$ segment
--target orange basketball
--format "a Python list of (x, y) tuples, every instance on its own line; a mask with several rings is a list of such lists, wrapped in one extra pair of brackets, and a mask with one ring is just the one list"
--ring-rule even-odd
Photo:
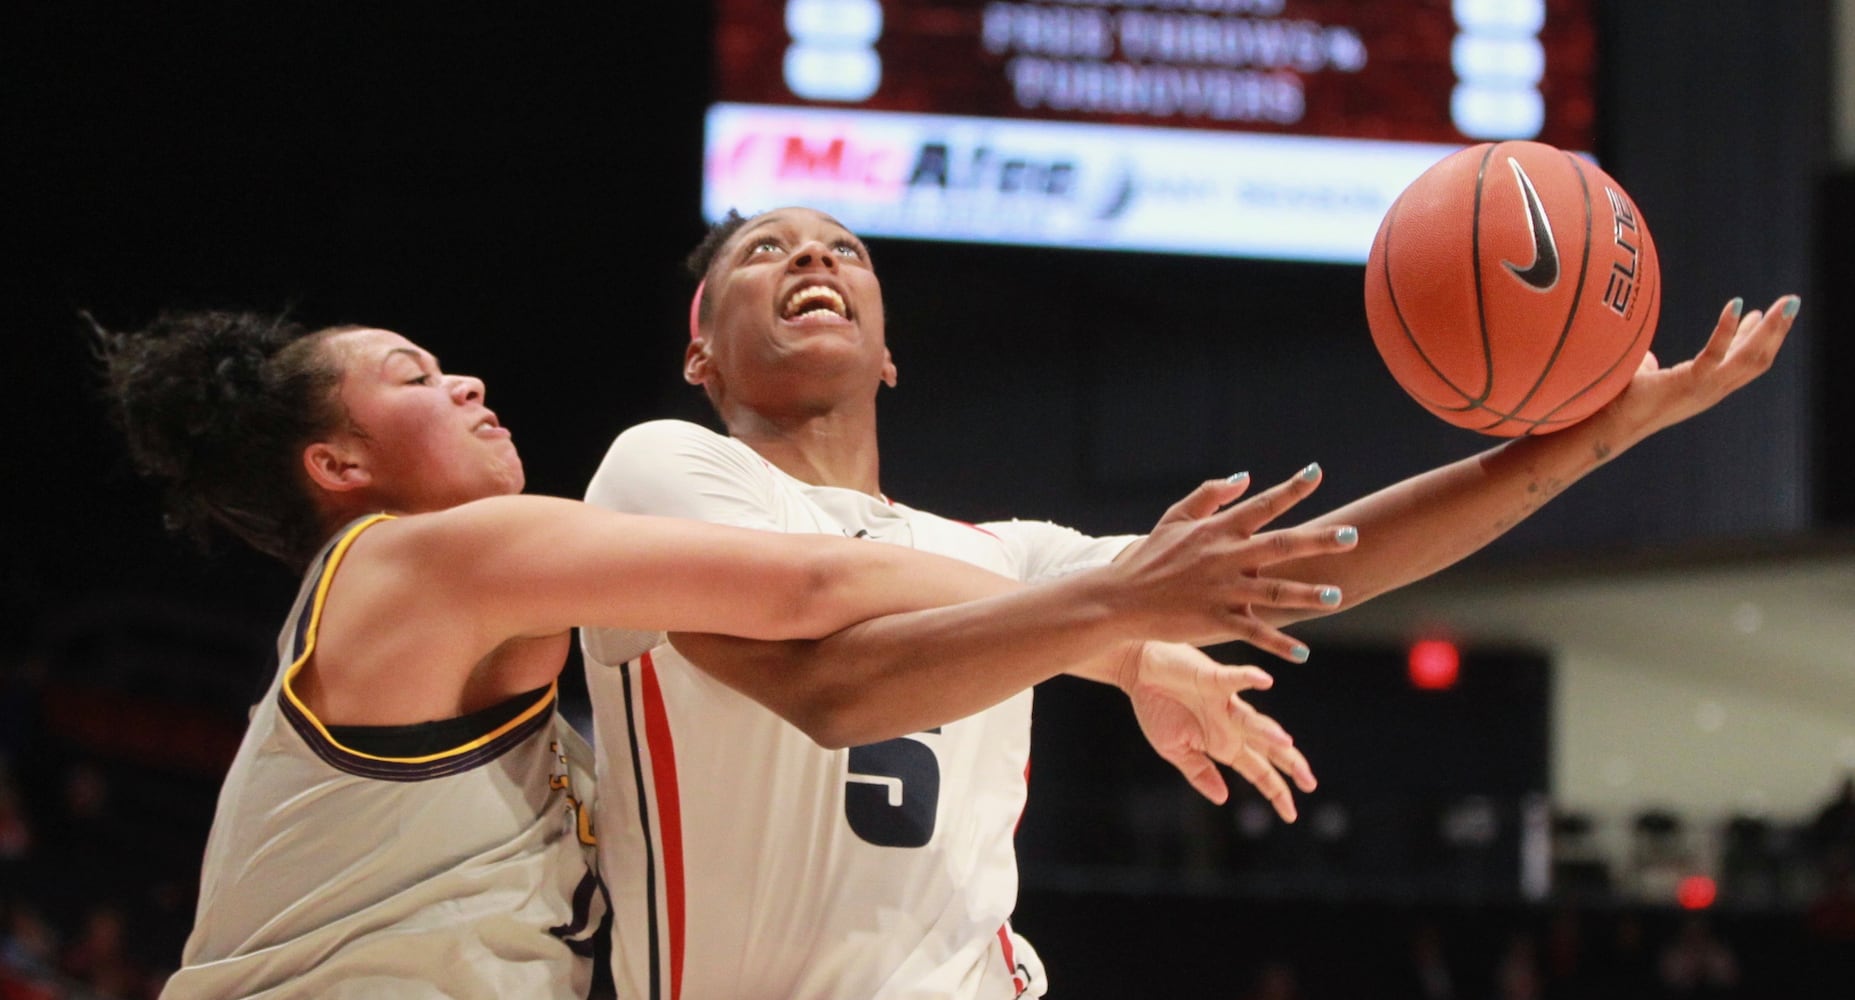
[(1380, 224), (1367, 262), (1365, 292), (1368, 323), (1378, 351), (1401, 386), (1426, 409), (1453, 424), (1498, 437), (1548, 433), (1581, 420), (1622, 392), (1649, 347), (1661, 305), (1658, 257), (1644, 219), (1623, 187), (1586, 159), (1544, 144), (1515, 141), (1479, 145), (1456, 152), (1429, 168), (1403, 191)]

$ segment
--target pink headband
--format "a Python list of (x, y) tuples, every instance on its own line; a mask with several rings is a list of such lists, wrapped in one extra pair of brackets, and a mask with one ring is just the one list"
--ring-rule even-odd
[(692, 341), (699, 339), (699, 315), (703, 293), (706, 282), (705, 278), (699, 282), (691, 301), (689, 316), (689, 333)]

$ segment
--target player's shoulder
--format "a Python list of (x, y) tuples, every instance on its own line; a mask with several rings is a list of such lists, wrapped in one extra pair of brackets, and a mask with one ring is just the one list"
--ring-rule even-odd
[(616, 436), (610, 451), (676, 451), (681, 449), (717, 447), (725, 446), (731, 439), (697, 423), (676, 419), (656, 419), (633, 425)]
[(658, 419), (634, 425), (619, 434), (608, 449), (599, 471), (598, 476), (653, 474), (691, 467), (721, 466), (749, 472), (762, 465), (745, 445), (723, 434), (689, 421), (670, 419)]

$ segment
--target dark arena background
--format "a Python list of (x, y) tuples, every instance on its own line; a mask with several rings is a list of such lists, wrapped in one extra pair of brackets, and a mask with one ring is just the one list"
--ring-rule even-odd
[[(1315, 651), (1305, 667), (1264, 659), (1281, 683), (1255, 700), (1294, 732), (1323, 781), (1290, 828), (1243, 788), (1221, 809), (1200, 802), (1143, 744), (1118, 694), (1059, 679), (1040, 690), (1030, 804), (1021, 826), (1019, 926), (1045, 956), (1056, 997), (1460, 998), (1849, 995), (1855, 963), (1855, 451), (1846, 440), (1855, 367), (1855, 168), (1848, 4), (1725, 2), (1550, 4), (1588, 13), (1589, 107), (1571, 128), (1640, 204), (1661, 248), (1666, 295), (1655, 351), (1668, 364), (1693, 355), (1725, 299), (1803, 295), (1803, 317), (1772, 372), (1721, 406), (1623, 455), (1481, 555), (1409, 590), (1297, 631)], [(153, 997), (181, 953), (218, 783), (273, 661), (274, 631), (297, 581), (230, 543), (205, 558), (163, 532), (156, 496), (135, 478), (104, 416), (78, 311), (123, 328), (174, 306), (286, 307), (310, 323), (356, 322), (399, 330), (474, 375), (523, 450), (531, 492), (579, 496), (615, 432), (653, 416), (710, 419), (679, 373), (690, 287), (680, 261), (704, 230), (705, 113), (756, 74), (715, 58), (764, 58), (720, 20), (753, 4), (94, 3), (69, 0), (0, 14), (0, 161), (5, 163), (0, 313), (10, 501), (0, 589), (0, 998)], [(1388, 377), (1366, 334), (1358, 262), (1138, 246), (1091, 249), (957, 234), (873, 239), (901, 386), (883, 397), (884, 490), (901, 501), (968, 520), (1038, 516), (1099, 533), (1139, 531), (1196, 481), (1248, 468), (1267, 483), (1318, 459), (1329, 477), (1310, 505), (1323, 509), (1492, 443), (1429, 418)]]

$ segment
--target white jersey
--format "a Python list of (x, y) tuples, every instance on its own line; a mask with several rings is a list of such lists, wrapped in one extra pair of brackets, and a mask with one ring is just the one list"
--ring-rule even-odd
[(183, 998), (585, 998), (592, 976), (590, 939), (606, 913), (592, 865), (591, 837), (573, 792), (590, 787), (590, 748), (557, 716), (553, 685), (463, 718), (405, 727), (328, 727), (291, 690), (291, 680), (313, 651), (324, 598), (349, 544), (379, 517), (351, 524), (313, 564), (279, 640), (280, 670), (252, 719), (223, 786), (206, 851), (196, 923), (163, 998)]
[[(600, 749), (598, 811), (601, 866), (614, 906), (614, 970), (621, 996), (641, 1000), (894, 1000), (929, 997), (998, 1000), (1044, 995), (1047, 983), (1037, 954), (1008, 924), (1018, 887), (1013, 834), (1025, 802), (1032, 694), (1027, 690), (990, 709), (930, 731), (845, 750), (826, 750), (770, 711), (692, 666), (657, 634), (588, 629), (583, 636)], [(588, 489), (589, 502), (624, 512), (678, 516), (757, 529), (871, 538), (959, 558), (1006, 576), (1030, 582), (1107, 562), (1132, 539), (1094, 539), (1042, 522), (966, 525), (847, 489), (807, 485), (773, 467), (745, 445), (689, 423), (657, 420), (620, 435)]]

